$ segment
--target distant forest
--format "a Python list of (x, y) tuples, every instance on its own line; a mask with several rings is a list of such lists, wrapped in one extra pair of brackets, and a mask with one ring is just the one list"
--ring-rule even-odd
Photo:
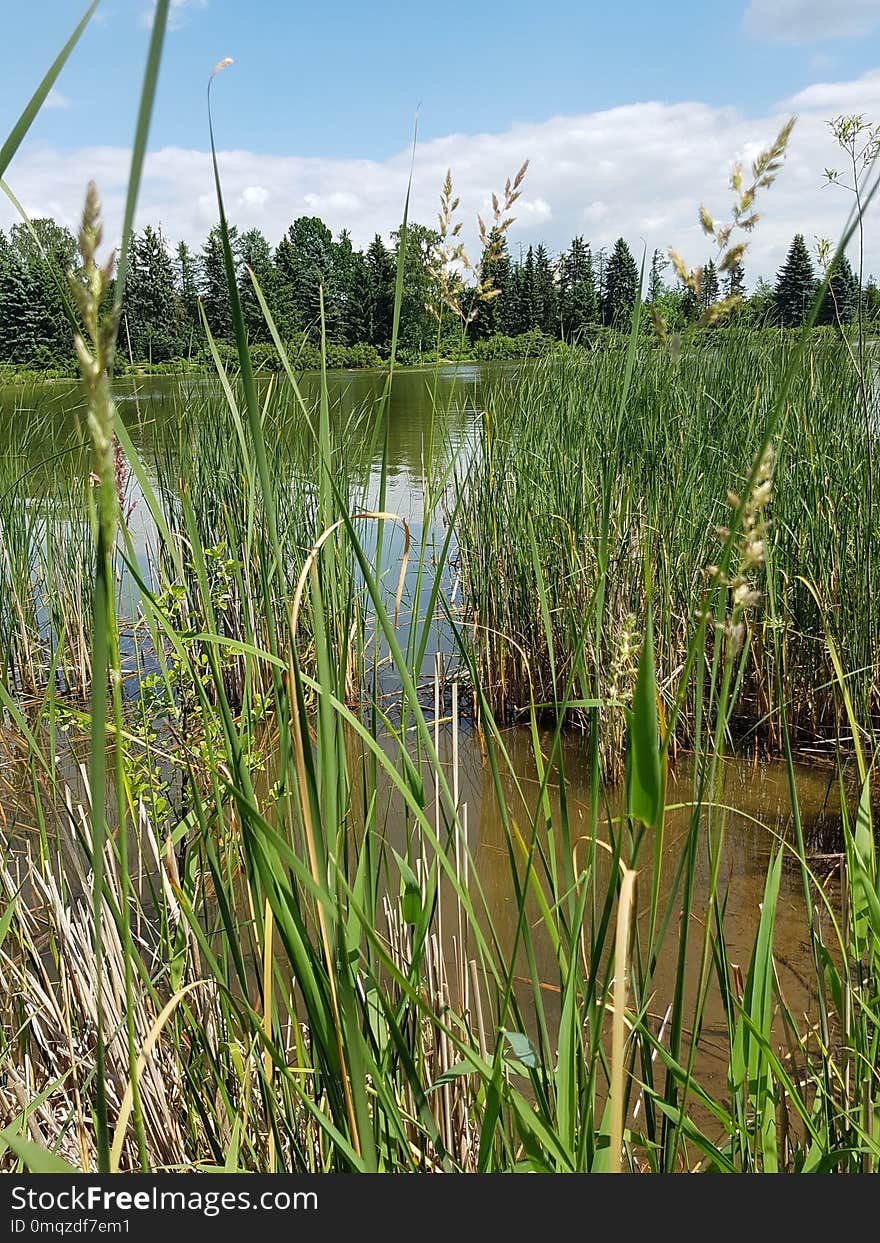
[[(628, 326), (639, 287), (640, 268), (623, 237), (609, 250), (593, 248), (580, 236), (556, 256), (540, 244), (512, 257), (504, 236), (489, 238), (481, 275), (499, 292), (489, 300), (475, 300), (473, 288), (461, 279), (456, 294), (463, 318), (437, 317), (439, 233), (418, 223), (408, 227), (399, 333), (399, 360), (409, 364), (441, 357), (503, 358), (535, 355), (556, 341), (587, 345), (601, 344), (614, 331)], [(255, 353), (271, 366), (275, 351), (247, 269), (254, 271), (279, 332), (299, 366), (315, 365), (321, 338), (320, 290), (330, 366), (378, 366), (390, 351), (399, 235), (392, 234), (389, 245), (377, 234), (365, 251), (356, 249), (347, 230), (335, 238), (321, 218), (296, 218), (274, 250), (258, 228), (232, 234), (244, 318)], [(161, 369), (200, 364), (208, 358), (202, 314), (221, 350), (232, 341), (232, 323), (219, 229), (213, 229), (198, 252), (181, 242), (172, 250), (160, 230), (148, 226), (133, 238), (118, 351), (123, 364)], [(12, 369), (64, 370), (72, 366), (71, 329), (65, 305), (66, 276), (77, 264), (75, 239), (68, 229), (45, 217), (0, 233), (0, 366)], [(802, 325), (815, 297), (819, 276), (801, 233), (793, 239), (773, 284), (760, 279), (749, 294), (741, 263), (720, 274), (711, 259), (705, 263), (699, 296), (676, 279), (663, 252), (653, 252), (645, 276), (644, 302), (660, 312), (671, 329), (684, 328), (720, 299), (738, 294), (743, 300), (728, 321), (757, 327)], [(845, 257), (833, 273), (818, 322), (841, 327), (856, 318), (859, 302), (858, 281)], [(880, 318), (880, 293), (873, 279), (865, 284), (863, 306), (866, 319)]]

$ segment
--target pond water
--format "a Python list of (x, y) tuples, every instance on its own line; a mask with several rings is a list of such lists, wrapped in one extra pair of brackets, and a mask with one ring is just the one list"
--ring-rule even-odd
[[(458, 475), (466, 480), (469, 447), (486, 385), (511, 368), (468, 366), (427, 371), (407, 370), (396, 375), (390, 402), (385, 445), (368, 435), (369, 420), (359, 424), (347, 447), (346, 469), (368, 508), (378, 502), (382, 461), (386, 467), (384, 507), (406, 519), (415, 543), (441, 544), (444, 533), (444, 511), (438, 506), (426, 522), (422, 502), (424, 477), (456, 455)], [(792, 826), (785, 766), (730, 758), (723, 765), (722, 801), (725, 807), (725, 848), (720, 887), (728, 889), (727, 930), (731, 958), (746, 972), (757, 924), (770, 849)], [(509, 856), (489, 770), (478, 736), (465, 728), (456, 747), (459, 800), (468, 807), (469, 849), (496, 928), (513, 942), (516, 904), (511, 888)], [(117, 385), (117, 402), (149, 474), (171, 428), (178, 431), (190, 408), (217, 392), (216, 381), (198, 377), (127, 380)], [(0, 427), (6, 427), (7, 452), (16, 453), (15, 427), (39, 431), (22, 437), (22, 473), (66, 450), (70, 428), (83, 413), (78, 387), (61, 383), (36, 390), (0, 391)], [(811, 1009), (809, 950), (806, 935), (800, 872), (784, 868), (776, 932), (776, 951), (781, 983), (793, 1008), (803, 1012)], [(816, 764), (797, 765), (802, 820), (819, 869), (833, 875), (840, 838), (836, 770)], [(689, 824), (692, 783), (687, 755), (672, 765), (663, 850), (670, 860), (664, 880), (669, 881)], [(356, 416), (382, 395), (385, 376), (364, 371), (330, 375), (332, 418), (341, 423)], [(563, 740), (570, 822), (588, 822), (591, 797), (588, 753), (581, 735), (572, 733)], [(143, 574), (149, 576), (153, 531), (146, 505), (129, 479), (130, 527)], [(504, 732), (505, 746), (526, 789), (534, 785), (534, 753), (527, 729), (513, 726)], [(539, 970), (551, 991), (555, 965), (552, 947), (539, 945)], [(710, 1057), (714, 1025), (723, 1032), (723, 1014), (709, 1009), (705, 1038)], [(674, 952), (657, 974), (658, 991), (675, 976)], [(708, 884), (708, 868), (702, 863), (697, 874), (696, 910)], [(439, 624), (425, 661), (448, 646)], [(400, 551), (400, 533), (390, 533), (386, 564)], [(451, 764), (452, 744), (448, 729), (442, 730), (445, 761)], [(304, 377), (306, 397), (317, 394), (317, 377)], [(404, 831), (391, 820), (387, 823), (390, 834)], [(648, 861), (654, 848), (649, 840), (643, 848)], [(259, 380), (264, 395), (270, 379)]]

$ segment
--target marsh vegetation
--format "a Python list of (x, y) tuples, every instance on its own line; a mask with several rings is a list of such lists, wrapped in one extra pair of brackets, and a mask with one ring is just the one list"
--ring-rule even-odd
[[(317, 285), (318, 373), (304, 377), (255, 277), (249, 287), (278, 361), (271, 376), (256, 369), (217, 169), (218, 232), (235, 355), (220, 350), (202, 318), (213, 374), (157, 383), (112, 382), (133, 213), (168, 2), (158, 0), (119, 265), (102, 250), (98, 191), (89, 187), (72, 285), (81, 389), (20, 389), (4, 397), (0, 529), (0, 669), (4, 754), (0, 945), (3, 1005), (0, 1158), (8, 1169), (304, 1171), (864, 1171), (879, 1167), (880, 903), (872, 808), (877, 712), (876, 368), (868, 341), (810, 334), (836, 267), (814, 297), (804, 333), (771, 342), (746, 330), (688, 337), (655, 307), (656, 344), (646, 344), (639, 299), (605, 351), (561, 347), (537, 364), (396, 372), (408, 223), (401, 225), (387, 368), (357, 381), (327, 371), (327, 310)], [(783, 159), (784, 133), (735, 187), (734, 224)], [(448, 274), (438, 287), (436, 337), (472, 322)], [(457, 272), (451, 181), (441, 198), (441, 238)], [(737, 244), (709, 219), (721, 271)], [(488, 262), (474, 273), (485, 306), (494, 301)], [(28, 127), (27, 111), (1, 154), (0, 173)], [(518, 195), (515, 177), (497, 209), (496, 229)], [(703, 280), (678, 260), (686, 287), (696, 294)], [(491, 260), (500, 242), (483, 226)]]

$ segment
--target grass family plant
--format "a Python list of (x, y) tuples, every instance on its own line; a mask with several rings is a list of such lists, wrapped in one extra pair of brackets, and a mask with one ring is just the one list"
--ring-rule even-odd
[[(866, 601), (845, 575), (866, 499), (851, 492), (852, 386), (831, 348), (769, 350), (735, 334), (716, 346), (643, 355), (637, 307), (623, 350), (594, 358), (571, 351), (492, 387), (465, 461), (427, 451), (422, 468), (425, 515), (439, 521), (453, 496), (440, 542), (413, 532), (389, 502), (389, 437), (396, 354), (366, 420), (380, 459), (377, 501), (340, 468), (354, 431), (334, 416), (325, 355), (314, 398), (287, 354), (256, 278), (252, 282), (283, 370), (261, 388), (244, 327), (213, 133), (210, 140), (238, 363), (231, 369), (215, 348), (217, 383), (187, 396), (193, 452), (170, 441), (148, 458), (123, 416), (111, 375), (125, 260), (169, 4), (157, 4), (113, 300), (107, 310), (96, 191), (89, 189), (79, 244), (87, 281), (74, 286), (90, 461), (65, 457), (83, 473), (63, 494), (84, 521), (93, 610), (74, 644), (69, 606), (41, 619), (33, 552), (68, 514), (0, 503), (5, 576), (14, 600), (2, 615), (7, 668), (42, 668), (26, 649), (41, 634), (49, 673), (2, 682), (11, 808), (2, 836), (0, 960), (3, 1000), (0, 1160), (6, 1168), (180, 1171), (851, 1171), (876, 1168), (880, 905), (871, 803), (876, 660), (859, 635)], [(789, 802), (783, 818), (755, 815), (752, 830), (767, 869), (742, 950), (732, 948), (730, 833), (724, 775), (733, 737), (768, 738), (785, 757)], [(841, 836), (830, 879), (804, 828), (794, 744), (818, 734), (839, 741), (828, 753), (838, 788)], [(804, 994), (794, 1001), (775, 951), (783, 885), (794, 874), (808, 956)], [(424, 673), (440, 612), (452, 641), (426, 692)], [(55, 673), (81, 648), (88, 707)], [(398, 253), (394, 340), (400, 316), (408, 211)], [(522, 172), (495, 211), (502, 230), (521, 184)], [(431, 439), (446, 425), (435, 375)], [(449, 590), (455, 572), (465, 596), (463, 614)]]

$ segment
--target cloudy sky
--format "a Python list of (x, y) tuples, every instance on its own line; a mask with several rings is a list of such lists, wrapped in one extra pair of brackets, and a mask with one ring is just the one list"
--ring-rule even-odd
[[(236, 62), (215, 83), (215, 124), (229, 214), (240, 227), (260, 226), (274, 245), (295, 216), (320, 214), (335, 231), (347, 226), (359, 245), (398, 226), (406, 190), (414, 117), (418, 115), (412, 216), (431, 224), (445, 170), (451, 168), (469, 240), (473, 218), (527, 158), (531, 163), (510, 241), (513, 251), (539, 241), (557, 251), (578, 233), (600, 248), (624, 234), (635, 251), (673, 245), (693, 264), (709, 256), (696, 220), (700, 201), (720, 220), (729, 208), (728, 178), (734, 159), (750, 161), (792, 113), (798, 116), (786, 168), (758, 205), (762, 217), (747, 254), (748, 275), (773, 277), (794, 232), (836, 239), (852, 202), (845, 190), (822, 184), (825, 168), (845, 168), (826, 122), (845, 112), (880, 121), (880, 0), (757, 0), (596, 3), (591, 0), (508, 0), (506, 6), (451, 0), (434, 7), (388, 0), (303, 3), (294, 0), (174, 0), (140, 205), (139, 223), (160, 223), (167, 238), (199, 244), (217, 217), (207, 145), (205, 85), (213, 64), (226, 55)], [(112, 234), (121, 218), (139, 80), (149, 36), (152, 0), (104, 0), (6, 177), (27, 211), (74, 225), (87, 179), (97, 180)], [(0, 136), (7, 131), (79, 16), (86, 0), (36, 0), (3, 15), (7, 49), (0, 86)], [(866, 271), (880, 275), (880, 208), (866, 220)], [(5, 197), (0, 202), (0, 228), (17, 218)]]

